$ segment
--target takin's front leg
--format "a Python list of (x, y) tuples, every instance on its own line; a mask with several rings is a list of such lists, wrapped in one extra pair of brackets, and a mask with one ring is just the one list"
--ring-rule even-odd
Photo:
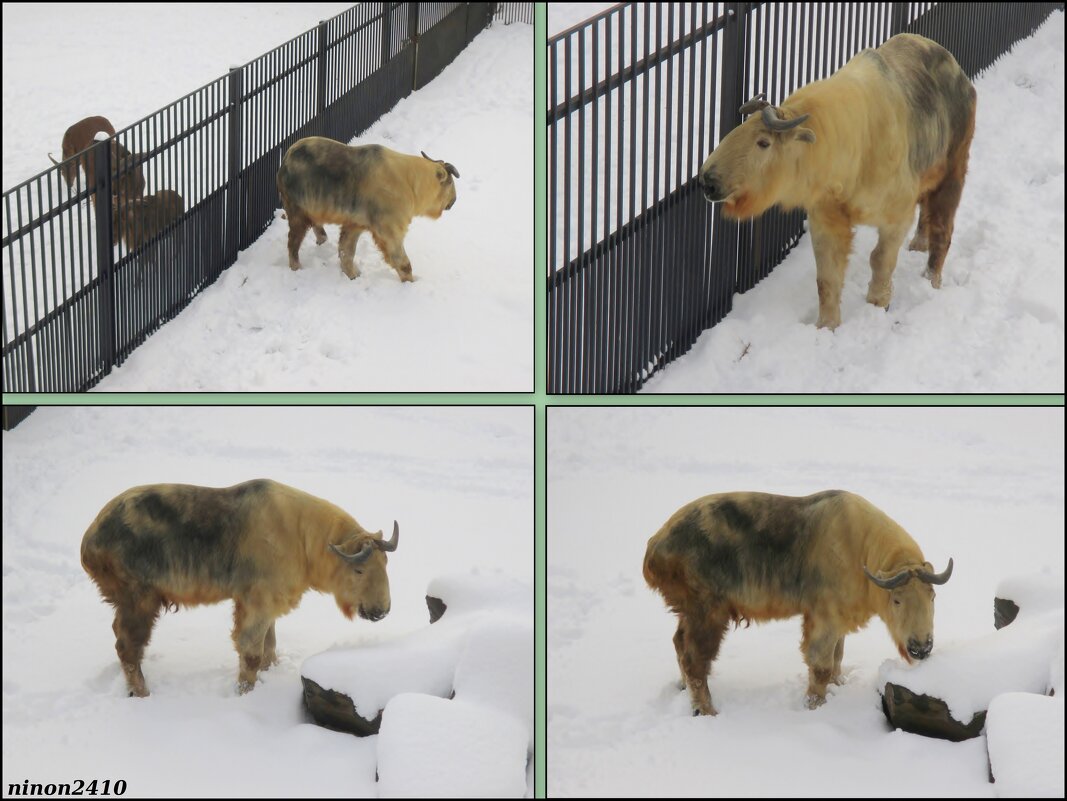
[(402, 283), (414, 281), (411, 264), (403, 245), (408, 225), (399, 225), (383, 226), (372, 230), (373, 236), (386, 261), (397, 273)]
[(817, 327), (835, 329), (840, 323), (840, 300), (848, 256), (851, 250), (853, 231), (846, 212), (842, 209), (820, 209), (809, 214), (812, 242), (816, 260), (819, 303), (819, 312)]
[(834, 669), (837, 646), (841, 641), (841, 653), (843, 657), (843, 640), (825, 624), (806, 614), (803, 623), (802, 653), (809, 670), (809, 683), (806, 699), (808, 709), (814, 709), (825, 703), (826, 688), (834, 676)]
[(267, 632), (272, 626), (272, 620), (250, 611), (247, 604), (235, 600), (233, 640), (239, 657), (238, 694), (244, 694), (253, 689), (259, 671), (264, 665), (264, 654)]
[(911, 223), (910, 219), (905, 221), (878, 227), (879, 238), (876, 246), (869, 257), (872, 273), (867, 296), (867, 302), (886, 309), (892, 297), (892, 275), (895, 269), (899, 252)]

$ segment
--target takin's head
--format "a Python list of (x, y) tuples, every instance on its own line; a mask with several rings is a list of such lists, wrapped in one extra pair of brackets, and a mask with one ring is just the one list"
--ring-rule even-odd
[(746, 219), (760, 215), (783, 197), (785, 188), (796, 179), (798, 167), (809, 144), (815, 142), (815, 133), (808, 128), (800, 127), (810, 115), (792, 116), (788, 110), (769, 106), (761, 93), (740, 107), (740, 114), (751, 116), (723, 138), (701, 167), (699, 181), (707, 202), (724, 201), (723, 213), (730, 218)]
[(878, 609), (902, 657), (909, 662), (926, 659), (933, 649), (934, 585), (944, 584), (950, 578), (954, 564), (950, 557), (946, 570), (938, 574), (930, 563), (926, 562), (919, 566), (909, 566), (888, 575), (881, 572), (873, 576), (864, 565), (864, 572), (868, 579), (885, 592), (879, 600)]
[(360, 617), (372, 621), (378, 621), (387, 615), (391, 607), (386, 553), (396, 550), (398, 542), (398, 525), (395, 520), (391, 539), (385, 541), (380, 531), (375, 535), (369, 535), (365, 532), (355, 533), (338, 545), (332, 544), (327, 545), (338, 560), (338, 569), (334, 574), (333, 591), (337, 605), (345, 616), (351, 620), (358, 611)]
[(435, 165), (431, 169), (431, 179), (427, 188), (423, 188), (422, 206), (421, 215), (435, 219), (439, 218), (444, 211), (452, 208), (456, 200), (456, 190), (453, 178), (460, 178), (458, 171), (453, 165), (442, 160), (431, 159), (425, 152), (420, 151), (423, 158)]

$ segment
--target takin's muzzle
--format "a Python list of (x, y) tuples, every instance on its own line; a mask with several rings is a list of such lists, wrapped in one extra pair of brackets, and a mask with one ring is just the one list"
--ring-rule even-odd
[(701, 172), (699, 179), (702, 192), (706, 201), (710, 202), (719, 202), (724, 200), (728, 194), (725, 190), (723, 183), (713, 169), (709, 169)]

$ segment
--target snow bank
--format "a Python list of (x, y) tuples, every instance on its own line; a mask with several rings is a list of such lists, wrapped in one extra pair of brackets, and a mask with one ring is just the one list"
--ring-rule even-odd
[(386, 707), (378, 740), (378, 790), (381, 797), (427, 798), (432, 797), (522, 797), (526, 790), (527, 739), (522, 726), (513, 716), (475, 704), (444, 700), (423, 695), (403, 694), (391, 700)]

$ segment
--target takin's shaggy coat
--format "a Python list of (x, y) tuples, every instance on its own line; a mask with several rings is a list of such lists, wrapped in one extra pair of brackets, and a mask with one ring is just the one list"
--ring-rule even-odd
[(926, 659), (933, 647), (933, 585), (945, 583), (953, 572), (951, 558), (945, 571), (938, 575), (906, 531), (862, 497), (844, 491), (827, 491), (804, 497), (742, 492), (706, 496), (681, 507), (648, 542), (642, 571), (648, 585), (661, 594), (679, 620), (674, 642), (683, 684), (688, 686), (694, 714), (716, 715), (706, 681), (730, 621), (765, 621), (803, 615), (801, 651), (810, 671), (806, 702), (812, 709), (824, 702), (828, 683), (842, 684), (841, 665), (845, 635), (862, 628), (875, 614), (883, 619), (903, 659)]
[(284, 156), (277, 177), (277, 184), (289, 224), (289, 265), (292, 270), (300, 270), (299, 249), (309, 227), (314, 230), (317, 245), (326, 242), (325, 224), (341, 225), (338, 252), (342, 270), (352, 280), (360, 275), (353, 259), (357, 240), (364, 231), (370, 232), (386, 261), (397, 273), (402, 282), (414, 280), (411, 263), (403, 244), (408, 227), (415, 215), (437, 219), (457, 201), (454, 179), (460, 176), (454, 165), (425, 156), (409, 156), (379, 145), (350, 146), (324, 137), (309, 137), (297, 141)]
[(899, 251), (919, 207), (919, 225), (909, 249), (929, 252), (926, 274), (935, 289), (941, 285), (944, 260), (952, 238), (956, 210), (961, 196), (975, 124), (976, 92), (950, 52), (929, 39), (913, 34), (898, 34), (876, 49), (863, 50), (832, 76), (797, 90), (778, 107), (771, 107), (760, 95), (741, 106), (741, 113), (753, 115), (723, 138), (702, 166), (699, 179), (708, 202), (724, 201), (723, 214), (738, 219), (754, 218), (776, 204), (788, 209), (802, 207), (807, 213), (816, 261), (819, 302), (818, 327), (839, 326), (841, 290), (856, 224), (877, 227), (879, 240), (870, 257), (872, 273), (866, 301), (887, 308), (892, 294), (892, 277)]
[(386, 552), (396, 550), (399, 529), (395, 523), (391, 540), (365, 530), (351, 516), (329, 502), (277, 482), (261, 479), (222, 489), (169, 483), (130, 488), (105, 505), (83, 537), (80, 562), (115, 611), (116, 648), (131, 697), (149, 695), (140, 665), (156, 619), (162, 608), (234, 601), (233, 641), (240, 656), (238, 690), (243, 693), (253, 688), (258, 672), (276, 662), (275, 619), (294, 609), (308, 588), (333, 595), (344, 616), (380, 620), (391, 610)]

